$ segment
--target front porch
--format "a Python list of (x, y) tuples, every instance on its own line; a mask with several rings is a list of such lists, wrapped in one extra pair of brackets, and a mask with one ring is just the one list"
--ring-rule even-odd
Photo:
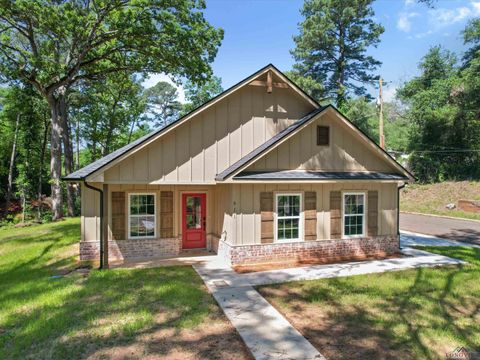
[[(100, 239), (102, 235), (100, 222), (103, 221), (104, 244), (108, 241), (108, 246), (103, 246), (112, 266), (131, 261), (140, 262), (147, 259), (154, 261), (157, 259), (188, 258), (199, 251), (207, 253), (216, 252), (222, 224), (215, 215), (218, 210), (216, 202), (218, 187), (209, 185), (200, 186), (121, 184), (100, 184), (103, 192), (101, 196), (82, 185), (82, 237), (80, 243), (80, 261), (98, 260), (101, 252)], [(100, 216), (99, 208), (103, 208), (103, 217)], [(100, 207), (100, 199), (103, 203)]]
[(169, 266), (179, 266), (186, 265), (190, 266), (195, 265), (204, 265), (209, 262), (216, 260), (217, 256), (214, 252), (204, 249), (196, 249), (194, 250), (181, 250), (178, 256), (156, 257), (137, 258), (133, 259), (119, 260), (110, 261), (110, 268), (151, 268)]

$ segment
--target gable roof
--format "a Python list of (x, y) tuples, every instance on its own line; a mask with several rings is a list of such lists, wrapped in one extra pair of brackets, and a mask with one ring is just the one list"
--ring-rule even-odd
[(313, 119), (319, 114), (323, 112), (326, 107), (322, 107), (317, 109), (316, 109), (283, 130), (281, 131), (265, 142), (246, 155), (216, 176), (215, 180), (219, 181), (223, 181), (238, 170), (243, 168), (268, 150), (272, 148), (279, 142), (290, 134), (294, 133), (298, 129), (308, 122)]
[(279, 77), (284, 81), (288, 83), (290, 87), (317, 109), (322, 106), (299, 87), (271, 63), (244, 79), (195, 109), (171, 123), (152, 132), (136, 140), (90, 164), (62, 178), (68, 181), (83, 181), (88, 177), (102, 170), (127, 156), (131, 153), (145, 146), (170, 130), (187, 121), (235, 91), (251, 82), (254, 79), (270, 70), (274, 72)]
[(359, 134), (377, 151), (383, 156), (385, 160), (391, 164), (396, 168), (408, 179), (414, 180), (415, 178), (411, 173), (400, 164), (389, 154), (379, 146), (367, 135), (340, 112), (337, 108), (330, 104), (326, 106), (316, 109), (304, 117), (280, 132), (264, 143), (259, 146), (216, 176), (215, 180), (220, 181), (224, 181), (232, 177), (240, 181), (241, 177), (236, 177), (236, 175), (261, 156), (267, 153), (296, 132), (301, 128), (315, 119), (327, 110), (332, 109), (342, 117), (346, 122), (350, 126)]

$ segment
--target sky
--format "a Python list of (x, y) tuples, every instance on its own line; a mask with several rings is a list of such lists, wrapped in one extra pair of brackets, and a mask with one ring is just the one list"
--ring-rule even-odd
[[(214, 26), (223, 28), (225, 32), (223, 41), (212, 67), (215, 75), (220, 76), (225, 89), (235, 84), (267, 64), (272, 63), (283, 71), (290, 70), (295, 61), (289, 52), (295, 45), (292, 37), (299, 33), (298, 24), (303, 20), (300, 11), (304, 0), (206, 0), (205, 18)], [(470, 19), (480, 16), (480, 0), (436, 0), (432, 9), (414, 0), (378, 0), (373, 3), (375, 20), (384, 26), (385, 31), (381, 36), (378, 48), (370, 48), (367, 52), (383, 63), (378, 72), (388, 84), (384, 89), (384, 97), (387, 102), (394, 97), (395, 89), (418, 73), (417, 65), (430, 47), (439, 44), (461, 56), (465, 49), (461, 33)], [(155, 74), (143, 84), (147, 87), (152, 86), (160, 80), (170, 81), (165, 74)], [(183, 88), (179, 87), (180, 101), (184, 102)], [(368, 88), (375, 97), (377, 89)]]

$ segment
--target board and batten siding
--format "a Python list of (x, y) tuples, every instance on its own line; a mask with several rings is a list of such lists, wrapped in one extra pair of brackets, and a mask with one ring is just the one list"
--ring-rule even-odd
[(232, 222), (229, 226), (229, 231), (226, 238), (229, 243), (238, 245), (261, 244), (261, 226), (260, 193), (265, 192), (296, 192), (315, 191), (317, 198), (317, 227), (316, 231), (317, 240), (330, 239), (330, 191), (365, 191), (378, 190), (378, 235), (395, 235), (397, 231), (397, 184), (373, 182), (357, 183), (350, 183), (296, 184), (232, 184), (232, 195), (233, 213), (231, 217)]
[[(327, 112), (262, 157), (245, 170), (251, 171), (266, 170), (310, 170), (333, 171), (365, 171), (398, 172), (374, 151), (364, 144), (362, 139), (337, 118), (334, 112)], [(330, 143), (327, 147), (317, 145), (317, 125), (328, 126), (330, 133)]]
[[(112, 192), (125, 192), (125, 228), (128, 229), (128, 195), (131, 193), (155, 193), (157, 202), (156, 207), (156, 230), (157, 238), (160, 238), (160, 212), (161, 191), (173, 191), (173, 237), (180, 237), (182, 232), (181, 213), (181, 196), (183, 192), (206, 193), (207, 211), (206, 223), (207, 227), (207, 235), (220, 236), (223, 230), (224, 224), (224, 214), (229, 213), (228, 206), (230, 201), (229, 192), (225, 185), (220, 186), (198, 185), (163, 185), (129, 184), (127, 185), (116, 184), (109, 185), (108, 196), (108, 200), (111, 205)], [(99, 197), (99, 193), (87, 188), (82, 183), (81, 233), (81, 241), (98, 241), (100, 236)], [(108, 233), (110, 241), (113, 238), (111, 224), (112, 226), (112, 215), (110, 211), (108, 218)], [(218, 193), (218, 200), (216, 195)]]
[[(205, 192), (207, 196), (207, 234), (218, 238), (222, 238), (233, 245), (261, 244), (261, 225), (260, 196), (261, 192), (296, 192), (315, 191), (317, 198), (317, 224), (316, 232), (318, 240), (331, 238), (330, 233), (330, 191), (378, 191), (378, 235), (395, 235), (397, 230), (397, 184), (373, 182), (353, 183), (293, 184), (220, 184), (215, 186), (183, 185), (109, 185), (109, 201), (111, 201), (111, 192), (118, 191), (124, 191), (126, 195), (137, 192), (153, 192), (157, 194), (157, 234), (160, 234), (160, 207), (159, 203), (161, 191), (173, 191), (174, 201), (173, 219), (174, 223), (174, 237), (181, 236), (181, 192)], [(97, 241), (99, 237), (100, 222), (99, 213), (99, 193), (82, 186), (81, 241)], [(111, 213), (108, 218), (109, 226), (109, 237), (111, 240)]]
[(174, 183), (213, 183), (216, 175), (282, 130), (314, 109), (312, 105), (291, 89), (276, 88), (269, 95), (264, 87), (252, 86), (247, 85), (156, 140), (148, 146), (134, 153), (106, 171), (103, 178), (106, 183), (147, 183), (151, 184)]

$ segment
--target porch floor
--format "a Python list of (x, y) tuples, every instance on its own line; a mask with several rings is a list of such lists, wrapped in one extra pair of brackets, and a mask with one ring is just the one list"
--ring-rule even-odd
[(145, 268), (166, 266), (183, 265), (205, 264), (208, 261), (210, 261), (217, 256), (213, 251), (209, 251), (205, 249), (195, 249), (193, 250), (183, 250), (179, 255), (168, 257), (144, 258), (139, 258), (123, 260), (110, 261), (110, 268)]

